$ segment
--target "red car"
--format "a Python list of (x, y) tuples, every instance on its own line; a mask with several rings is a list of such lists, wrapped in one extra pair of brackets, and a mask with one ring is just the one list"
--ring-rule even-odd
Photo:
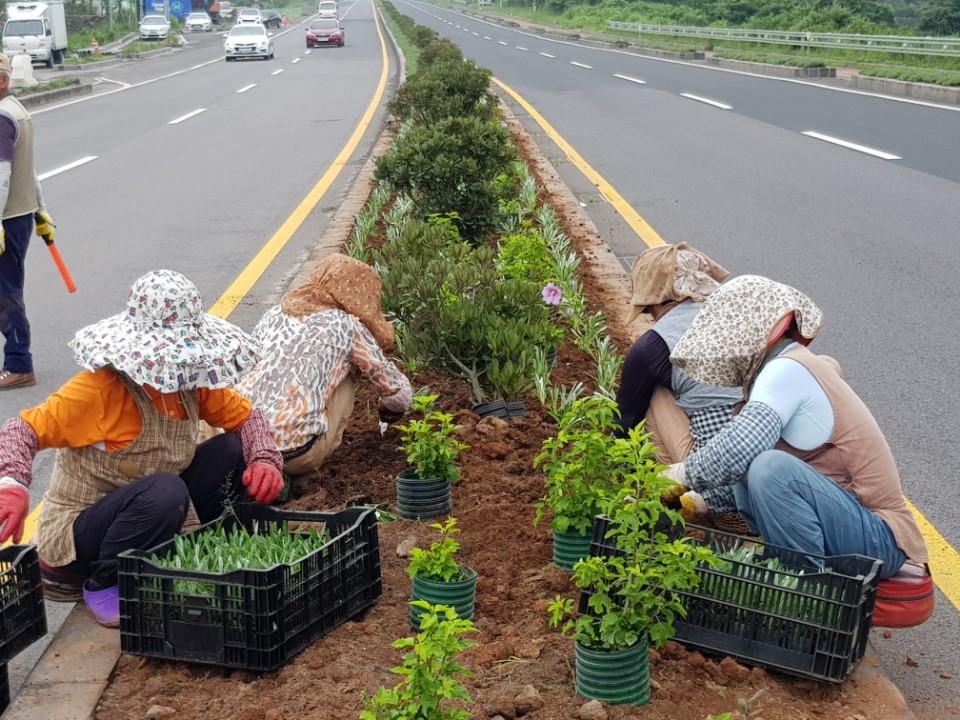
[(345, 35), (343, 27), (339, 20), (333, 19), (317, 19), (312, 22), (307, 29), (306, 34), (306, 48), (317, 47), (321, 45), (336, 45), (339, 47), (343, 47), (345, 43)]

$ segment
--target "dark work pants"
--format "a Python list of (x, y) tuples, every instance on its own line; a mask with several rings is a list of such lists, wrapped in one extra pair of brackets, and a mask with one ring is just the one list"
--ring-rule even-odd
[(27, 373), (33, 371), (32, 357), (30, 351), (30, 327), (26, 314), (24, 298), (25, 268), (26, 256), (34, 226), (33, 214), (2, 220), (6, 243), (6, 251), (0, 255), (0, 330), (5, 340), (3, 369), (14, 373)]
[(114, 491), (80, 514), (74, 524), (74, 536), (77, 560), (62, 569), (68, 573), (88, 577), (103, 588), (117, 584), (118, 554), (129, 549), (146, 550), (171, 539), (178, 533), (186, 517), (188, 496), (193, 503), (201, 522), (206, 523), (218, 517), (222, 511), (223, 501), (228, 494), (238, 501), (247, 496), (241, 479), (245, 468), (240, 440), (236, 434), (220, 434), (198, 446), (192, 464), (179, 476), (167, 472), (150, 475)]

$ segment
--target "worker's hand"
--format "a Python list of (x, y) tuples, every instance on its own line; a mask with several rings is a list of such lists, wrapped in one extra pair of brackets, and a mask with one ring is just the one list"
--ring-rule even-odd
[(245, 469), (241, 482), (246, 486), (248, 495), (258, 503), (270, 504), (277, 498), (283, 489), (284, 484), (281, 472), (272, 465), (264, 462), (255, 462)]
[(708, 510), (705, 500), (700, 494), (694, 491), (689, 491), (680, 496), (680, 508), (679, 513), (684, 520), (688, 522), (696, 521), (701, 519), (707, 514)]
[(5, 231), (0, 224), (0, 256), (5, 252), (6, 246), (5, 235)]
[(683, 463), (678, 463), (667, 466), (662, 476), (674, 482), (666, 491), (661, 494), (661, 502), (666, 505), (671, 506), (676, 506), (679, 498), (690, 489), (685, 485), (685, 472)]
[(378, 415), (380, 421), (389, 425), (400, 421), (404, 416), (404, 412), (396, 412), (381, 406), (378, 407)]
[(55, 226), (49, 213), (45, 210), (39, 210), (34, 214), (35, 224), (35, 233), (40, 237), (48, 244), (54, 242), (55, 236)]
[(11, 477), (2, 477), (0, 481), (0, 543), (4, 543), (12, 538), (15, 545), (21, 542), (24, 530), (24, 525), (29, 509), (29, 493), (23, 485)]

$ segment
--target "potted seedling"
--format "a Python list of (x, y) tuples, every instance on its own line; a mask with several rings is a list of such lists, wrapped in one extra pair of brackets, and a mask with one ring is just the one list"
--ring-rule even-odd
[(451, 485), (459, 479), (459, 469), (455, 463), (460, 452), (468, 447), (453, 436), (458, 427), (453, 422), (453, 415), (438, 410), (435, 406), (438, 395), (419, 395), (413, 398), (412, 409), (422, 415), (421, 419), (412, 419), (407, 424), (397, 426), (401, 434), (401, 449), (411, 467), (397, 476), (397, 502), (399, 516), (409, 519), (428, 519), (448, 513), (452, 510)]
[[(471, 568), (458, 564), (455, 557), (461, 545), (452, 538), (459, 533), (456, 518), (451, 517), (442, 523), (435, 523), (430, 526), (438, 531), (440, 537), (428, 549), (416, 548), (412, 550), (408, 573), (413, 582), (412, 601), (423, 600), (435, 605), (445, 605), (453, 608), (461, 619), (472, 619), (474, 614), (477, 579), (477, 573)], [(410, 619), (413, 627), (419, 629), (423, 610), (415, 601), (411, 606)]]
[(581, 591), (580, 616), (574, 617), (572, 600), (558, 596), (549, 607), (551, 625), (574, 637), (576, 648), (576, 689), (581, 696), (613, 704), (643, 705), (649, 698), (648, 643), (660, 646), (674, 635), (674, 620), (685, 615), (681, 592), (695, 588), (699, 580), (698, 567), (714, 560), (710, 550), (669, 529), (683, 521), (677, 512), (667, 509), (660, 501), (661, 492), (669, 486), (654, 458), (648, 435), (635, 427), (628, 436), (614, 441), (609, 454), (625, 468), (625, 486), (607, 502), (607, 539), (616, 549), (607, 555), (586, 557), (575, 564), (571, 578)]
[(534, 460), (534, 466), (545, 471), (546, 494), (537, 505), (534, 524), (538, 525), (549, 513), (554, 542), (554, 564), (569, 571), (576, 561), (589, 554), (590, 532), (595, 516), (603, 511), (603, 502), (620, 489), (623, 479), (623, 469), (610, 453), (614, 442), (612, 434), (616, 426), (617, 405), (613, 400), (597, 395), (574, 400), (559, 419), (556, 435), (544, 441), (542, 451)]

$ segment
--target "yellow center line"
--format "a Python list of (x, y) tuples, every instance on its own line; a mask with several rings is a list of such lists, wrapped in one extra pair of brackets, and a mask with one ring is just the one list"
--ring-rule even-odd
[[(529, 102), (513, 89), (497, 78), (493, 78), (494, 83), (513, 98), (555, 144), (563, 151), (567, 158), (586, 178), (592, 182), (648, 247), (666, 244), (662, 238), (627, 202), (557, 131)], [(960, 554), (908, 499), (907, 506), (916, 519), (929, 551), (931, 572), (938, 587), (956, 608), (960, 611)]]
[[(209, 312), (217, 317), (228, 318), (245, 297), (283, 249), (326, 193), (344, 168), (359, 145), (379, 106), (386, 88), (389, 72), (389, 60), (386, 42), (375, 7), (374, 20), (380, 43), (382, 67), (377, 87), (373, 96), (358, 124), (344, 146), (320, 179), (222, 295), (212, 306)], [(38, 519), (43, 505), (42, 499), (27, 517), (24, 527), (23, 543), (29, 543), (35, 537)]]

